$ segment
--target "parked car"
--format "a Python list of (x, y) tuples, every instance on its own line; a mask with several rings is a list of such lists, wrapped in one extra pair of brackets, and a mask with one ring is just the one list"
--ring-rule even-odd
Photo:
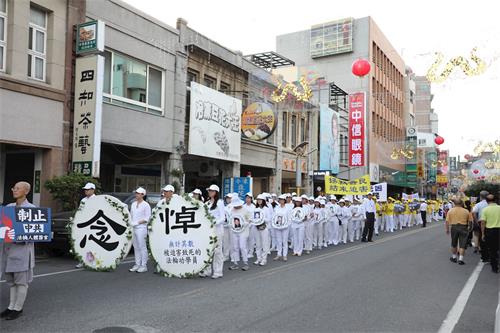
[[(47, 252), (49, 255), (58, 256), (64, 255), (70, 253), (70, 232), (66, 227), (70, 221), (71, 218), (75, 215), (75, 211), (62, 211), (64, 212), (52, 213), (52, 233), (53, 235), (51, 243), (39, 243), (41, 250)], [(126, 193), (120, 192), (113, 192), (109, 193), (102, 193), (115, 197), (120, 200), (128, 206), (129, 210), (135, 198), (135, 194), (127, 192)], [(161, 193), (148, 193), (146, 200), (153, 209), (160, 200), (161, 198)]]

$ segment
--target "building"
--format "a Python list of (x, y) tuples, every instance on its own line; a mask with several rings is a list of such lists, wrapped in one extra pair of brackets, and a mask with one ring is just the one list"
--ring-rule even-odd
[[(328, 82), (333, 83), (349, 94), (360, 91), (366, 93), (365, 138), (365, 164), (360, 167), (350, 167), (346, 164), (342, 165), (338, 174), (340, 178), (352, 179), (371, 172), (373, 182), (388, 181), (390, 191), (400, 191), (405, 185), (405, 160), (395, 160), (391, 158), (392, 149), (404, 141), (405, 133), (405, 117), (404, 113), (405, 99), (404, 85), (405, 67), (403, 60), (371, 17), (357, 19), (348, 18), (332, 22), (316, 25), (310, 29), (278, 36), (276, 42), (277, 52), (295, 61), (296, 66), (318, 72)], [(363, 78), (355, 77), (351, 72), (352, 63), (359, 58), (368, 59), (371, 63), (371, 72)], [(329, 103), (330, 94), (327, 87), (321, 95), (321, 103)]]
[(415, 79), (415, 75), (410, 67), (407, 66), (405, 70), (404, 86), (405, 98), (404, 110), (405, 120), (405, 127), (412, 127), (416, 126), (415, 106), (416, 86)]
[(415, 79), (416, 94), (415, 95), (415, 111), (416, 119), (415, 124), (420, 132), (431, 133), (437, 134), (437, 123), (438, 119), (437, 114), (434, 113), (434, 110), (431, 105), (434, 96), (431, 92), (431, 84), (425, 76), (416, 76)]
[(0, 114), (0, 202), (12, 202), (11, 188), (16, 181), (25, 180), (34, 185), (28, 199), (37, 205), (46, 206), (51, 205), (51, 197), (43, 187), (43, 183), (54, 176), (62, 175), (67, 173), (71, 156), (70, 143), (72, 72), (73, 26), (84, 19), (84, 1), (74, 0), (0, 0), (0, 99), (1, 103)]

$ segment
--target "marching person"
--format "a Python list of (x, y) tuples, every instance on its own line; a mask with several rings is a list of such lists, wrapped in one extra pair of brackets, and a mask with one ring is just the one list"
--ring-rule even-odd
[[(3, 242), (0, 246), (0, 276), (2, 276), (10, 287), (10, 296), (8, 308), (0, 313), (0, 317), (9, 320), (14, 320), (23, 314), (23, 308), (27, 295), (29, 285), (33, 279), (33, 270), (35, 263), (34, 242)], [(11, 190), (16, 203), (7, 204), (7, 207), (36, 207), (27, 200), (27, 196), (32, 186), (28, 182), (22, 181), (15, 184)], [(13, 228), (7, 231), (9, 239), (15, 239), (15, 233)]]
[(483, 209), (482, 210), (480, 218), (483, 241), (485, 241), (488, 247), (488, 251), (492, 270), (493, 273), (499, 273), (498, 260), (499, 256), (500, 236), (500, 206), (495, 202), (495, 198), (493, 194), (488, 194), (486, 198), (488, 206)]
[(224, 233), (222, 245), (223, 245), (223, 251), (224, 261), (229, 261), (232, 249), (231, 231), (229, 223), (230, 221), (230, 216), (231, 206), (230, 206), (232, 199), (232, 193), (227, 193), (224, 199), (225, 222), (223, 226), (224, 228)]
[(306, 254), (310, 254), (313, 249), (314, 241), (313, 243), (314, 235), (314, 198), (312, 203), (310, 206), (310, 199), (304, 193), (301, 197), (302, 201), (302, 206), (305, 211), (306, 215), (306, 219), (304, 221), (304, 249)]
[(317, 249), (321, 249), (323, 240), (323, 227), (324, 213), (321, 207), (321, 200), (319, 197), (314, 200), (314, 206), (312, 212), (312, 218), (311, 220), (313, 232), (312, 243)]
[(351, 210), (350, 208), (346, 206), (346, 202), (343, 198), (339, 202), (340, 209), (339, 210), (340, 231), (339, 236), (339, 240), (340, 238), (343, 243), (343, 244), (347, 244), (348, 229), (348, 225), (352, 216)]
[(386, 215), (386, 221), (385, 225), (386, 229), (386, 232), (394, 232), (394, 200), (391, 196), (388, 200), (385, 211)]
[(249, 270), (248, 259), (248, 250), (249, 226), (251, 214), (249, 210), (244, 206), (248, 206), (239, 197), (237, 193), (233, 193), (231, 204), (230, 218), (231, 238), (233, 247), (231, 257), (232, 265), (228, 268), (231, 270), (239, 269), (239, 264), (240, 258), (243, 262), (243, 265), (241, 269), (245, 271)]
[(367, 196), (363, 202), (363, 208), (365, 220), (365, 225), (363, 229), (362, 242), (373, 242), (373, 238), (375, 219), (376, 209), (376, 205), (373, 199), (373, 193), (369, 192)]
[(427, 207), (428, 207), (426, 202), (423, 198), (421, 201), (421, 202), (419, 210), (420, 210), (420, 214), (422, 222), (422, 227), (426, 227), (427, 221)]
[(358, 241), (360, 240), (361, 232), (361, 220), (364, 219), (364, 215), (361, 208), (363, 208), (359, 205), (359, 201), (353, 197), (353, 201), (350, 207), (352, 214), (352, 229), (350, 233), (349, 231), (349, 238), (350, 242), (353, 242), (354, 240)]
[(354, 208), (352, 204), (352, 199), (351, 198), (346, 196), (344, 199), (346, 204), (345, 208), (346, 208), (350, 211), (350, 215), (348, 220), (347, 223), (347, 232), (348, 238), (350, 243), (354, 242), (354, 227), (353, 214), (356, 209), (357, 212), (357, 208)]
[(406, 199), (403, 202), (404, 209), (403, 213), (404, 221), (404, 226), (408, 228), (411, 228), (412, 226), (411, 216), (411, 212), (409, 204)]
[(255, 233), (256, 246), (256, 250), (257, 260), (253, 263), (256, 265), (265, 266), (267, 263), (267, 257), (270, 251), (270, 237), (269, 226), (271, 222), (273, 215), (272, 209), (268, 206), (266, 198), (262, 193), (257, 196), (257, 204), (253, 214), (260, 212), (260, 216), (262, 223), (255, 226), (256, 234)]
[(455, 206), (448, 213), (446, 217), (446, 225), (445, 223), (446, 234), (450, 234), (450, 225), (451, 227), (451, 250), (452, 256), (449, 261), (457, 263), (457, 251), (458, 253), (458, 265), (465, 265), (464, 258), (468, 231), (471, 225), (472, 219), (471, 213), (463, 207), (463, 202), (460, 200), (455, 200)]
[(375, 218), (374, 231), (375, 235), (378, 236), (379, 236), (379, 229), (381, 225), (382, 219), (381, 203), (374, 197), (376, 210)]
[(475, 205), (472, 212), (475, 225), (476, 232), (478, 241), (476, 246), (478, 247), (481, 255), (481, 259), (484, 263), (489, 261), (488, 249), (487, 245), (482, 236), (482, 232), (480, 220), (482, 210), (488, 206), (486, 199), (487, 195), (489, 195), (489, 191), (482, 190), (479, 194), (479, 198), (480, 202)]
[(131, 205), (131, 224), (133, 227), (133, 243), (135, 259), (135, 265), (128, 270), (131, 272), (143, 273), (147, 271), (148, 254), (146, 241), (147, 235), (147, 224), (151, 216), (151, 206), (144, 200), (147, 193), (145, 189), (140, 187), (135, 190), (135, 200)]
[(280, 260), (287, 261), (288, 247), (289, 220), (291, 211), (286, 205), (286, 196), (281, 194), (278, 198), (278, 206), (275, 206), (272, 226), (275, 231), (276, 238), (276, 242), (277, 256), (272, 260)]
[(328, 235), (329, 235), (328, 240), (328, 245), (334, 245), (334, 246), (338, 245), (338, 239), (339, 221), (337, 215), (338, 207), (337, 203), (337, 199), (334, 194), (330, 196), (330, 201), (326, 207), (329, 211), (328, 218), (329, 218), (329, 222), (328, 226), (329, 230)]
[(194, 191), (193, 189), (192, 196), (193, 194), (193, 199), (195, 199), (199, 201), (204, 202), (203, 196), (202, 195), (202, 191), (199, 189), (195, 189)]
[[(208, 199), (206, 203), (209, 212), (215, 221), (215, 228), (217, 239), (216, 246), (214, 252), (213, 260), (211, 265), (209, 265), (205, 271), (200, 273), (200, 277), (206, 277), (210, 276), (214, 279), (221, 278), (223, 275), (223, 270), (224, 256), (223, 252), (224, 240), (224, 225), (226, 217), (224, 205), (223, 201), (219, 197), (220, 190), (218, 186), (213, 184), (207, 189), (208, 193)], [(195, 193), (196, 190), (192, 192)]]
[[(255, 249), (256, 241), (256, 230), (254, 225), (252, 224), (251, 224), (247, 227), (249, 228), (248, 245), (247, 244), (248, 252), (248, 258), (253, 258)], [(252, 216), (255, 209), (255, 206), (253, 202), (254, 198), (252, 193), (248, 192), (245, 196), (245, 202), (244, 207), (249, 211), (251, 217)]]
[(169, 202), (174, 194), (175, 193), (175, 189), (172, 185), (168, 184), (161, 190), (161, 201), (160, 199), (156, 206), (158, 207), (159, 206), (163, 203), (161, 202)]
[(302, 204), (302, 199), (299, 197), (293, 197), (294, 207), (291, 213), (291, 226), (293, 234), (293, 256), (301, 256), (303, 251), (304, 243), (304, 222), (307, 218), (306, 213), (307, 213)]
[[(89, 182), (85, 184), (85, 186), (81, 188), (84, 190), (84, 198), (81, 199), (80, 203), (84, 203), (91, 198), (95, 197), (95, 191), (96, 187), (94, 183)], [(80, 262), (74, 267), (79, 268), (83, 268), (84, 266), (85, 265), (81, 262)]]

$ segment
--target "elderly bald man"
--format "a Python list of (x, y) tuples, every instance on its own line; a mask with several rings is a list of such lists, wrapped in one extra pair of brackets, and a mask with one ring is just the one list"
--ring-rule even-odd
[[(33, 279), (33, 268), (35, 264), (34, 247), (34, 242), (9, 243), (3, 242), (0, 247), (0, 272), (10, 286), (10, 300), (8, 308), (1, 313), (0, 317), (10, 320), (16, 319), (22, 314), (24, 303), (26, 299), (29, 284)], [(30, 191), (31, 187), (29, 183), (22, 181), (15, 184), (12, 189), (13, 197), (17, 201), (6, 206), (23, 207), (36, 207), (27, 200), (27, 196)]]

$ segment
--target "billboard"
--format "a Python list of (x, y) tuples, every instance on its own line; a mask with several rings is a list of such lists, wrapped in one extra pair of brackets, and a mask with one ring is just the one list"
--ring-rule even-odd
[(349, 146), (349, 167), (359, 167), (365, 165), (365, 117), (366, 99), (365, 92), (359, 92), (349, 95), (349, 138), (348, 142)]
[(310, 34), (310, 52), (311, 58), (315, 58), (337, 54), (342, 53), (351, 52), (353, 49), (352, 39), (353, 25), (353, 18), (346, 18), (326, 23), (315, 25), (311, 27)]
[(237, 162), (240, 162), (241, 134), (241, 120), (242, 104), (241, 100), (232, 97), (191, 81), (191, 105), (189, 131), (189, 138), (188, 153), (194, 155)]
[(325, 104), (320, 104), (320, 161), (319, 170), (328, 170), (335, 174), (339, 173), (340, 146), (339, 113), (334, 111)]
[(251, 104), (243, 111), (241, 125), (242, 137), (252, 140), (261, 141), (271, 136), (276, 128), (277, 124), (277, 113), (273, 110), (271, 105), (263, 102), (256, 102)]

